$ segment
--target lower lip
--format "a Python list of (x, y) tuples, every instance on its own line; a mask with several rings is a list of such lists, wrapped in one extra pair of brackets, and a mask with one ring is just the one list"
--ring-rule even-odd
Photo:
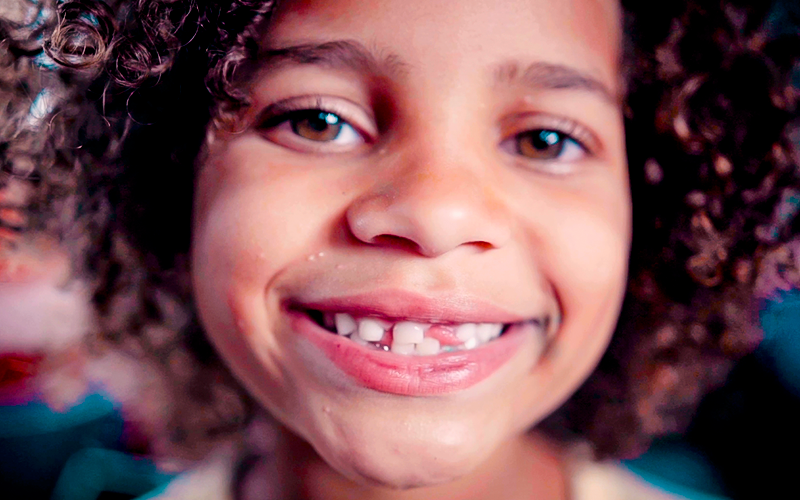
[(475, 349), (427, 356), (408, 356), (372, 349), (358, 344), (347, 338), (328, 331), (318, 325), (306, 314), (300, 311), (288, 310), (293, 330), (307, 338), (318, 348), (340, 369), (357, 383), (367, 388), (381, 392), (407, 396), (428, 396), (451, 393), (469, 388), (490, 376), (511, 359), (523, 345), (528, 327), (522, 323), (513, 325), (500, 337)]

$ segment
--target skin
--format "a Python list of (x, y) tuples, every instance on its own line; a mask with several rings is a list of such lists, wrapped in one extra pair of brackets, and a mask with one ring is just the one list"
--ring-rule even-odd
[[(369, 497), (469, 498), (492, 495), (474, 485), (507, 485), (509, 497), (558, 498), (564, 496), (557, 451), (527, 431), (566, 400), (593, 370), (614, 331), (625, 287), (630, 238), (630, 201), (619, 92), (620, 23), (618, 6), (613, 0), (526, 1), (354, 0), (330, 1), (282, 2), (265, 31), (263, 64), (250, 84), (253, 106), (243, 115), (237, 131), (211, 131), (206, 157), (197, 179), (192, 273), (200, 317), (213, 343), (257, 400), (298, 438), (286, 451), (310, 444), (303, 494), (312, 497), (335, 491)], [(410, 291), (435, 301), (454, 296), (480, 299), (522, 318), (562, 318), (541, 359), (534, 355), (534, 334), (499, 371), (468, 389), (438, 396), (408, 397), (365, 389), (343, 375), (321, 352), (294, 331), (283, 308), (286, 303), (380, 290)], [(354, 126), (335, 142), (300, 138), (289, 122), (263, 118), (287, 99), (296, 108), (326, 107)], [(375, 64), (276, 62), (271, 50), (334, 41), (362, 45), (375, 59)], [(521, 155), (516, 135), (541, 128), (570, 134), (561, 156), (546, 160)], [(529, 64), (564, 65), (585, 78), (558, 80), (522, 78)]]

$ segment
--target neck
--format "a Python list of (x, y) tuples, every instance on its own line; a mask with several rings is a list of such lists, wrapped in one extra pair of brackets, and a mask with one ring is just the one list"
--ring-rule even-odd
[(346, 478), (327, 465), (308, 444), (285, 430), (281, 446), (287, 469), (282, 473), (282, 477), (296, 478), (294, 483), (286, 486), (292, 493), (287, 497), (305, 500), (340, 500), (356, 498), (362, 500), (430, 500), (449, 499), (478, 500), (502, 498), (512, 500), (563, 500), (567, 498), (566, 478), (561, 455), (556, 446), (538, 434), (527, 434), (508, 441), (489, 458), (484, 465), (453, 482), (428, 487), (405, 490), (397, 490), (356, 483)]

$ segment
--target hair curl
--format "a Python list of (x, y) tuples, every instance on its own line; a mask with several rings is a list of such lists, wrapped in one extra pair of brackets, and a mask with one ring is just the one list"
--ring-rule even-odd
[[(176, 403), (171, 438), (192, 445), (240, 427), (254, 409), (206, 343), (193, 313), (185, 263), (190, 241), (194, 167), (210, 122), (224, 122), (249, 103), (239, 85), (257, 52), (259, 34), (272, 9), (273, 1), (101, 0), (17, 1), (36, 11), (33, 19), (0, 21), (0, 101), (0, 156), (4, 184), (25, 179), (31, 186), (32, 228), (56, 233), (80, 255), (95, 286), (94, 303), (99, 314), (98, 337), (159, 368), (171, 382)], [(765, 269), (764, 262), (796, 262), (785, 244), (795, 235), (800, 196), (796, 91), (788, 80), (800, 50), (797, 33), (771, 34), (768, 3), (751, 0), (652, 2), (625, 0), (626, 37), (624, 72), (627, 78), (626, 129), (634, 219), (629, 285), (617, 331), (596, 372), (567, 404), (543, 424), (546, 429), (563, 435), (563, 429), (590, 439), (599, 455), (635, 455), (654, 437), (683, 429), (704, 392), (722, 383), (735, 360), (754, 348), (760, 338), (756, 318), (760, 290), (776, 268)], [(44, 116), (31, 124), (30, 95), (56, 95)], [(787, 263), (778, 272), (796, 284), (797, 268)], [(188, 361), (175, 353), (193, 353)]]

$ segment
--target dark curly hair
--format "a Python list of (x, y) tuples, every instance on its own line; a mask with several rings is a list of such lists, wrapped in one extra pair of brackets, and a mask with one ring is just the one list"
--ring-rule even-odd
[[(30, 187), (30, 223), (10, 229), (52, 232), (84, 263), (80, 271), (91, 277), (99, 320), (94, 347), (110, 344), (154, 366), (170, 380), (175, 403), (170, 438), (191, 447), (241, 427), (255, 409), (205, 341), (193, 311), (185, 264), (190, 242), (194, 168), (210, 123), (225, 124), (249, 102), (241, 86), (257, 53), (258, 30), (270, 17), (272, 0), (106, 0), (18, 0), (0, 23), (0, 155), (2, 184), (24, 183)], [(794, 214), (800, 204), (797, 96), (789, 78), (800, 53), (797, 31), (779, 29), (766, 1), (742, 0), (625, 1), (626, 132), (634, 219), (629, 285), (617, 331), (596, 372), (564, 407), (546, 420), (542, 427), (563, 437), (576, 434), (592, 441), (599, 456), (637, 454), (655, 437), (684, 429), (703, 394), (722, 383), (735, 360), (754, 349), (760, 338), (756, 316), (762, 283), (776, 272), (795, 283), (798, 275), (788, 243), (797, 230)]]

